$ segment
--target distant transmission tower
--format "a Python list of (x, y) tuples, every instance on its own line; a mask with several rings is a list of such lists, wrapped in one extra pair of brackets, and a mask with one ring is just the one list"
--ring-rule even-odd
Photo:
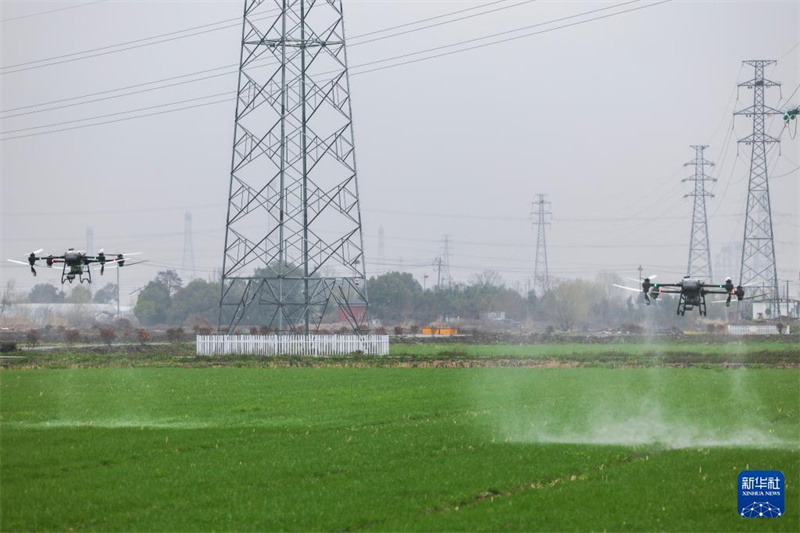
[(549, 287), (549, 276), (547, 256), (545, 227), (550, 224), (550, 218), (552, 214), (550, 210), (551, 202), (545, 200), (545, 194), (536, 194), (537, 198), (532, 204), (532, 208), (531, 215), (533, 220), (533, 224), (537, 229), (537, 236), (534, 271), (534, 290), (538, 290), (540, 295), (546, 291)]
[(183, 281), (187, 282), (196, 277), (193, 249), (192, 228), (192, 216), (190, 212), (186, 212), (185, 214), (184, 243), (183, 248), (182, 269)]
[(705, 185), (707, 181), (715, 182), (717, 180), (706, 176), (704, 166), (715, 166), (704, 158), (704, 150), (709, 146), (705, 145), (691, 145), (695, 152), (695, 157), (693, 161), (688, 162), (684, 166), (694, 165), (695, 169), (694, 175), (681, 181), (694, 181), (694, 191), (683, 197), (694, 197), (687, 276), (704, 279), (709, 282), (713, 281), (712, 267), (710, 249), (710, 244), (707, 221), (706, 198), (714, 195), (705, 190)]
[(302, 326), (305, 334), (318, 327), (326, 311), (337, 309), (357, 331), (365, 320), (366, 293), (362, 229), (353, 136), (351, 103), (341, 1), (284, 0), (280, 2), (245, 0), (223, 270), (220, 320), (231, 332), (241, 320), (274, 327), (282, 333)]
[(733, 277), (738, 269), (741, 256), (741, 243), (734, 244), (726, 244), (722, 246), (719, 253), (716, 257), (715, 264), (717, 264), (717, 269), (719, 275), (720, 271), (724, 276), (729, 276)]
[(764, 67), (775, 63), (775, 60), (751, 60), (742, 62), (755, 68), (754, 78), (738, 85), (753, 90), (753, 105), (739, 111), (734, 114), (753, 118), (753, 130), (751, 134), (737, 142), (752, 146), (752, 151), (742, 254), (740, 282), (753, 294), (765, 294), (765, 300), (769, 301), (773, 317), (780, 317), (779, 293), (769, 190), (767, 159), (767, 145), (780, 142), (777, 138), (768, 135), (765, 130), (765, 116), (770, 115), (781, 115), (780, 111), (765, 105), (765, 89), (780, 85), (764, 78)]
[(443, 252), (440, 265), (440, 288), (452, 288), (452, 279), (450, 269), (450, 244), (449, 235), (443, 235)]
[(92, 226), (87, 226), (86, 229), (86, 250), (85, 250), (88, 254), (92, 254), (94, 252), (93, 237), (93, 230)]
[(377, 267), (376, 269), (377, 273), (386, 273), (385, 254), (385, 235), (383, 226), (380, 226), (378, 232), (378, 242), (377, 263)]

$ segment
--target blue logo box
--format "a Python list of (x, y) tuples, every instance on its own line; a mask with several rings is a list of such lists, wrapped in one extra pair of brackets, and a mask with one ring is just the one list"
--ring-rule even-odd
[(756, 471), (742, 471), (738, 477), (738, 513), (741, 517), (750, 518), (776, 518), (782, 516), (785, 512), (785, 492), (784, 475), (778, 470), (758, 470)]

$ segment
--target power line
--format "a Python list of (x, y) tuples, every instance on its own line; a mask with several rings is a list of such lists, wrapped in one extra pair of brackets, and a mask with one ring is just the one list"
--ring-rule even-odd
[[(415, 52), (400, 55), (384, 59), (369, 62), (356, 66), (362, 67), (386, 62), (462, 45), (510, 34), (583, 16), (612, 9), (640, 1), (638, 0), (629, 0), (629, 1), (556, 19), (484, 36), (470, 39)], [(363, 71), (353, 74), (356, 75), (423, 61), (453, 54), (503, 43), (522, 38), (532, 36), (611, 17), (646, 8), (653, 7), (660, 4), (669, 2), (672, 0), (663, 0), (656, 3), (617, 12), (536, 32), (521, 35), (498, 41), (483, 44), (475, 46), (396, 64)]]
[[(661, 0), (660, 2), (617, 12), (589, 19), (515, 37), (436, 55), (350, 74), (352, 76), (377, 71), (463, 52), (498, 44), (521, 38), (532, 36), (595, 21), (670, 2), (672, 0)], [(382, 60), (373, 61), (350, 67), (352, 69), (438, 50), (467, 43), (516, 32), (533, 27), (549, 24), (629, 4), (639, 0), (632, 0), (613, 6), (592, 10), (577, 14), (520, 28), (469, 40), (402, 55)], [(0, 142), (27, 137), (65, 131), (112, 123), (115, 121), (106, 121), (99, 123), (60, 129), (51, 131), (27, 134), (3, 138)], [(200, 106), (192, 106), (132, 117), (123, 118), (118, 121), (122, 121), (169, 113)], [(197, 100), (197, 98), (175, 102), (165, 105), (177, 105)], [(88, 119), (79, 119), (71, 122), (83, 121)], [(32, 129), (44, 128), (48, 126), (40, 126)], [(138, 110), (132, 110), (124, 113), (135, 112)], [(224, 103), (225, 101), (212, 102), (215, 103)]]
[(71, 6), (67, 6), (46, 11), (39, 12), (20, 16), (12, 17), (0, 20), (0, 23), (4, 23), (13, 21), (40, 16), (62, 11), (74, 9), (105, 2), (109, 0), (94, 0), (96, 1), (87, 2), (82, 4)]
[[(129, 50), (201, 35), (225, 29), (241, 27), (241, 17), (237, 17), (147, 37), (124, 42), (46, 58), (0, 67), (0, 70), (15, 69), (1, 74), (8, 74), (101, 56)], [(505, 2), (508, 0), (497, 0), (490, 3), (459, 10), (432, 17), (371, 32), (363, 35), (351, 37), (351, 40), (441, 18)], [(457, 19), (421, 28), (373, 39), (365, 42), (371, 42), (426, 29), (498, 11), (515, 7), (537, 1), (538, 0), (525, 0), (520, 3)], [(278, 13), (281, 9), (267, 10), (265, 13)], [(253, 22), (265, 20), (269, 17), (253, 18)], [(210, 28), (221, 24), (227, 25), (217, 28)], [(185, 35), (177, 35), (187, 32), (195, 32)], [(16, 68), (33, 65), (27, 68)], [(40, 63), (47, 63), (43, 65), (36, 65)], [(110, 50), (114, 48), (119, 50)]]
[[(95, 120), (121, 115), (176, 105), (223, 96), (229, 96), (236, 93), (236, 91), (226, 91), (226, 92), (209, 95), (167, 103), (130, 110), (112, 113), (79, 119), (72, 120), (44, 125), (21, 128), (14, 130), (3, 131), (2, 134), (7, 134), (33, 130), (53, 127), (80, 122)], [(227, 99), (222, 102), (230, 101)]]
[(779, 57), (777, 61), (780, 61), (790, 54), (792, 51), (800, 45), (800, 41), (798, 41), (781, 56)]
[[(130, 41), (62, 55), (19, 63), (0, 67), (0, 70), (7, 71), (0, 73), (3, 75), (52, 66), (91, 58), (173, 41), (185, 38), (209, 33), (225, 29), (240, 27), (239, 23), (215, 28), (207, 29), (184, 35), (177, 34), (217, 25), (232, 21), (241, 20), (236, 18), (206, 24), (194, 27)], [(146, 42), (154, 39), (162, 39), (150, 42)], [(115, 51), (111, 48), (120, 48)], [(160, 37), (169, 37), (163, 39)]]
[(230, 103), (231, 99), (227, 98), (223, 100), (189, 106), (163, 111), (123, 118), (106, 121), (97, 123), (58, 129), (44, 132), (32, 133), (0, 139), (0, 142), (17, 139), (67, 131), (109, 124), (160, 115), (181, 111), (223, 103)]
[[(116, 92), (128, 89), (141, 87), (145, 86), (207, 73), (225, 69), (235, 69), (230, 71), (194, 79), (152, 88), (135, 91), (121, 95), (113, 96), (80, 102), (64, 106), (59, 106), (42, 110), (30, 111), (7, 116), (4, 118), (10, 118), (54, 110), (62, 108), (87, 104), (105, 100), (127, 96), (186, 84), (234, 74), (238, 73), (238, 64), (231, 64), (200, 71), (143, 83), (116, 89), (79, 96), (62, 99), (4, 110), (0, 110), (0, 114), (13, 111), (20, 110), (79, 99)], [(436, 16), (367, 33), (351, 38), (351, 40), (404, 27), (458, 14), (468, 11), (493, 5), (508, 0), (499, 0), (492, 3), (451, 12)], [(478, 16), (482, 16), (493, 12), (516, 7), (533, 2), (538, 0), (526, 0), (519, 3), (476, 14), (447, 21), (419, 28), (396, 34), (376, 38), (366, 42), (371, 42), (379, 40), (386, 39), (414, 31), (418, 31), (459, 21)], [(176, 33), (204, 27), (208, 25), (198, 27), (171, 33)], [(237, 19), (229, 19), (227, 20), (210, 24), (209, 25), (217, 24)], [(348, 46), (352, 47), (365, 43), (352, 43)], [(264, 66), (274, 65), (278, 63), (272, 62), (267, 62)], [(155, 37), (148, 38), (129, 42), (131, 43), (153, 38)], [(106, 48), (121, 46), (121, 44), (105, 47)], [(79, 54), (83, 52), (70, 54), (71, 55)], [(198, 35), (201, 33), (191, 34)]]
[[(402, 55), (391, 58), (365, 63), (351, 68), (353, 68), (365, 66), (401, 58), (409, 57), (413, 55), (417, 55), (450, 47), (486, 39), (505, 34), (512, 33), (523, 30), (563, 21), (569, 19), (595, 13), (601, 11), (623, 6), (632, 3), (640, 1), (638, 0), (630, 0), (630, 1), (612, 6), (584, 12), (569, 16), (547, 21), (533, 25), (506, 31), (482, 37), (471, 39), (451, 44), (420, 51), (409, 54)], [(213, 71), (228, 68), (238, 67), (237, 63), (196, 72), (179, 76), (168, 78), (131, 86), (119, 89), (115, 89), (108, 91), (103, 91), (98, 93), (94, 93), (80, 97), (74, 97), (67, 99), (57, 100), (40, 104), (15, 108), (1, 111), (0, 112), (6, 112), (55, 103), (91, 96), (103, 94), (110, 92), (114, 92), (118, 91), (150, 84), (153, 84), (198, 74), (201, 74)], [(448, 16), (462, 12), (467, 10), (461, 10), (441, 16)], [(389, 31), (397, 27), (392, 27), (382, 30), (378, 32)], [(462, 18), (446, 22), (447, 23), (455, 22), (464, 19)], [(364, 43), (357, 43), (349, 45), (350, 47), (357, 46)], [(426, 21), (431, 19), (424, 19), (421, 21), (415, 22), (417, 23)], [(408, 23), (398, 27), (402, 27), (414, 23)], [(209, 78), (202, 78), (197, 80), (198, 82)], [(522, 4), (517, 4), (508, 7), (516, 7)], [(396, 35), (390, 35), (383, 38), (389, 38)], [(585, 22), (588, 22), (597, 19), (591, 19)], [(372, 32), (364, 35), (369, 35), (376, 32)], [(624, 11), (617, 14), (621, 14), (628, 11)], [(60, 109), (60, 107), (52, 108), (53, 109)], [(354, 39), (358, 39), (358, 36), (353, 38)], [(133, 95), (138, 93), (129, 93)], [(651, 6), (642, 6), (645, 7), (653, 7)], [(481, 15), (489, 12), (478, 14)], [(492, 45), (496, 43), (488, 43)], [(267, 63), (270, 64), (277, 64), (275, 63)]]
[[(108, 90), (60, 99), (1, 110), (0, 113), (4, 113), (44, 106), (57, 103), (67, 102), (80, 99), (141, 87), (207, 73), (230, 68), (236, 65), (226, 65), (218, 67), (151, 81)], [(74, 105), (80, 105), (152, 91), (198, 81), (202, 81), (209, 78), (231, 74), (231, 72), (226, 72), (216, 76), (212, 76), (164, 86), (105, 98), (101, 98), (78, 103), (50, 108), (42, 110), (10, 115), (3, 118), (9, 118), (70, 107)]]
[(787, 102), (791, 100), (791, 99), (797, 92), (800, 88), (800, 84), (798, 84), (798, 85), (794, 90), (789, 97), (784, 100)]
[[(382, 37), (378, 37), (356, 43), (352, 46), (365, 44), (388, 38), (396, 37), (448, 24), (452, 22), (465, 20), (488, 14), (505, 10), (536, 2), (538, 0), (525, 0), (515, 4), (500, 7), (480, 13), (478, 13), (459, 18), (452, 21), (446, 21), (417, 28), (410, 29), (405, 31)], [(365, 35), (361, 35), (353, 38), (357, 39)]]

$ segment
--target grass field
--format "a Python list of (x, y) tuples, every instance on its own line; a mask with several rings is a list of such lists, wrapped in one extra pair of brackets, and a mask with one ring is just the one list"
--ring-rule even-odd
[[(797, 369), (589, 368), (156, 368), (24, 369), (0, 371), (0, 528), (4, 530), (186, 531), (195, 530), (409, 530), (538, 530), (799, 531), (800, 439)], [(780, 469), (786, 476), (787, 510), (780, 519), (741, 519), (736, 513), (736, 478), (742, 469)]]
[(683, 366), (728, 367), (735, 366), (800, 368), (800, 345), (795, 336), (784, 340), (756, 340), (722, 341), (717, 337), (706, 337), (702, 339), (647, 341), (632, 339), (628, 342), (589, 343), (577, 342), (552, 342), (536, 344), (469, 344), (461, 342), (434, 343), (428, 342), (392, 342), (389, 356), (377, 357), (358, 355), (318, 358), (284, 356), (280, 357), (256, 358), (249, 356), (197, 357), (194, 343), (175, 344), (166, 346), (123, 346), (112, 349), (102, 346), (86, 349), (64, 347), (58, 350), (25, 351), (22, 358), (0, 361), (0, 367), (15, 368), (73, 368), (188, 367), (227, 366), (235, 367), (338, 366), (352, 367), (421, 366), (551, 366), (555, 363), (567, 365), (615, 367), (646, 366)]

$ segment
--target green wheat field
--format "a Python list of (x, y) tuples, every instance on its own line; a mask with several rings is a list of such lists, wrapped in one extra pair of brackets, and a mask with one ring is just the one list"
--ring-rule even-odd
[[(800, 531), (800, 373), (790, 368), (585, 366), (549, 368), (333, 368), (323, 364), (309, 367), (243, 368), (232, 366), (152, 366), (46, 369), (5, 368), (0, 374), (0, 528), (4, 531), (462, 531)], [(786, 477), (786, 510), (779, 519), (744, 519), (737, 516), (736, 477), (744, 469), (780, 469)]]

